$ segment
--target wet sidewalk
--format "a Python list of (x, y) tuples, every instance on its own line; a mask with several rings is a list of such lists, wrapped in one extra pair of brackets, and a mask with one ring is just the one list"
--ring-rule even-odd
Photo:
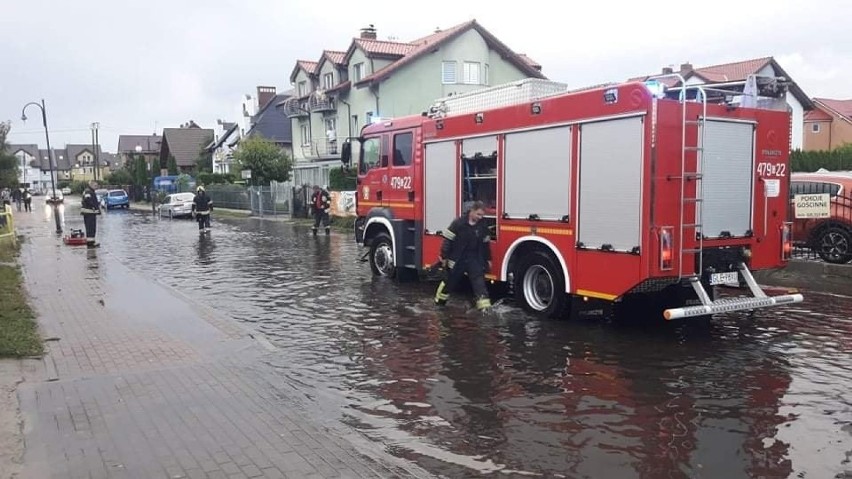
[[(39, 369), (18, 388), (26, 445), (22, 478), (132, 478), (363, 477), (429, 477), (424, 471), (396, 457), (334, 419), (311, 417), (303, 406), (313, 399), (273, 371), (265, 359), (275, 356), (274, 347), (233, 320), (222, 316), (181, 294), (136, 273), (111, 255), (109, 243), (96, 250), (63, 245), (54, 232), (53, 220), (35, 208), (33, 215), (15, 215), (19, 232), (25, 236), (21, 254), (22, 268), (48, 351)], [(78, 214), (69, 212), (66, 229), (82, 227)]]

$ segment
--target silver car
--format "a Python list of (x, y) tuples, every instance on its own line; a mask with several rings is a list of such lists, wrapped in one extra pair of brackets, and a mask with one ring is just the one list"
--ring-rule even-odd
[(160, 217), (167, 216), (171, 218), (180, 217), (191, 217), (194, 207), (193, 201), (195, 196), (193, 193), (176, 193), (167, 195), (164, 201), (158, 208)]

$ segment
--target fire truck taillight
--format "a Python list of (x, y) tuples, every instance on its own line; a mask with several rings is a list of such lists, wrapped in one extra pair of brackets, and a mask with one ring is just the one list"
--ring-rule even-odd
[(660, 270), (671, 270), (673, 266), (673, 227), (662, 227), (660, 235)]
[(791, 229), (792, 225), (791, 223), (784, 223), (781, 230), (781, 247), (782, 249), (781, 254), (782, 260), (786, 261), (791, 259), (793, 249)]

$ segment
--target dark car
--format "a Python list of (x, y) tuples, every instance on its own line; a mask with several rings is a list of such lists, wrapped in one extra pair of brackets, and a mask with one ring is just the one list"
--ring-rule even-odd
[[(790, 195), (793, 202), (793, 212), (791, 216), (793, 223), (793, 240), (797, 245), (809, 247), (826, 262), (838, 264), (848, 263), (852, 258), (852, 174), (844, 173), (793, 173), (791, 176)], [(829, 201), (827, 207), (822, 206), (822, 213), (811, 215), (816, 217), (807, 217), (798, 210), (809, 205), (800, 204), (803, 200), (816, 199), (816, 195), (828, 195)]]

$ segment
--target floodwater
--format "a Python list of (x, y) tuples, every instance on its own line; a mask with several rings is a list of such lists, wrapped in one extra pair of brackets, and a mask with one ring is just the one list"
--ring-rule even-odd
[(307, 228), (273, 220), (214, 218), (212, 234), (200, 237), (193, 221), (160, 220), (135, 212), (113, 211), (100, 220), (102, 252), (113, 255), (138, 272), (177, 289), (262, 332), (279, 348), (268, 360), (276, 372), (304, 393), (317, 417), (342, 422), (438, 475), (459, 478), (492, 474), (499, 477), (690, 478), (788, 477), (831, 478), (852, 475), (852, 298), (806, 292), (806, 302), (763, 311), (716, 316), (710, 324), (686, 321), (673, 325), (626, 324), (591, 315), (568, 321), (539, 321), (506, 302), (486, 317), (472, 311), (468, 303), (457, 297), (445, 311), (431, 306), (434, 284), (400, 284), (373, 278), (350, 234), (312, 237)]

